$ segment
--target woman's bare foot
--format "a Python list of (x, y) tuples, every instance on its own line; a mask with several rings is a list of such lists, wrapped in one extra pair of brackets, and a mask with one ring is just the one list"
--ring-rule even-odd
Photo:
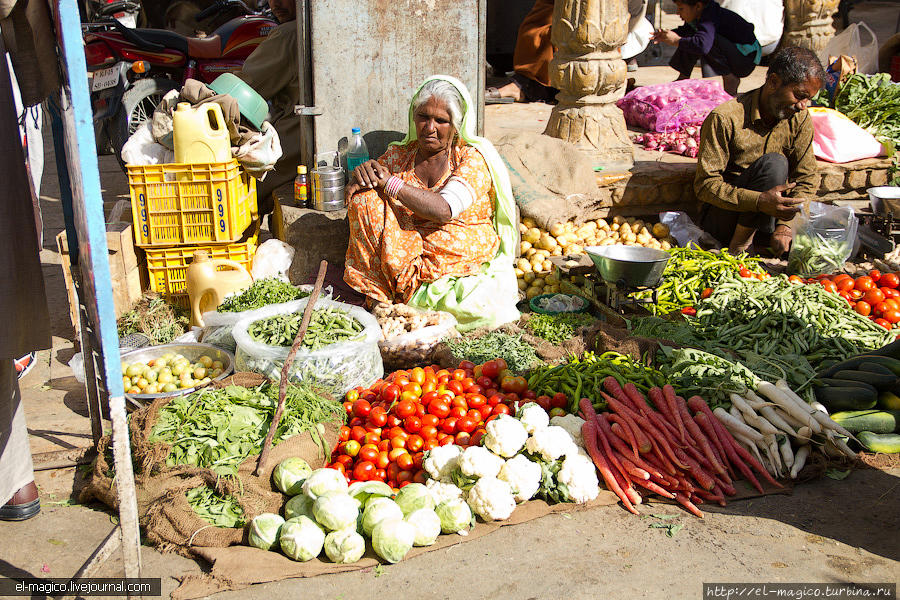
[(514, 81), (510, 81), (509, 83), (497, 88), (488, 88), (487, 93), (487, 97), (492, 98), (510, 98), (517, 102), (524, 102), (525, 98), (524, 94), (520, 86)]

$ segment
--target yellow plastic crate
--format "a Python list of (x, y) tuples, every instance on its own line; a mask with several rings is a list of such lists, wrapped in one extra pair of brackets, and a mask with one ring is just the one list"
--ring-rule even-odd
[(194, 251), (206, 250), (212, 259), (229, 259), (239, 262), (249, 271), (252, 266), (253, 257), (257, 248), (258, 236), (258, 224), (248, 241), (222, 245), (183, 246), (157, 249), (145, 249), (147, 266), (151, 290), (166, 296), (168, 300), (185, 308), (189, 306), (186, 284), (186, 269), (192, 260)]
[(247, 174), (236, 160), (220, 163), (166, 164), (127, 166), (136, 245), (144, 248), (170, 246), (182, 244), (223, 243), (238, 241), (258, 213), (255, 178)]

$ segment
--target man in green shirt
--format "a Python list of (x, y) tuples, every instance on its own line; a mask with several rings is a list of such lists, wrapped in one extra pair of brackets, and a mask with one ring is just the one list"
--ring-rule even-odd
[[(703, 204), (700, 221), (700, 226), (733, 252), (748, 250), (756, 233), (769, 237), (768, 247), (773, 256), (779, 257), (789, 249), (792, 233), (789, 222), (800, 209), (803, 200), (814, 196), (818, 185), (816, 162), (812, 148), (813, 124), (806, 108), (824, 82), (824, 71), (816, 55), (811, 50), (789, 46), (773, 56), (764, 86), (714, 108), (702, 125), (694, 189)], [(765, 244), (765, 240), (757, 239), (757, 246)]]

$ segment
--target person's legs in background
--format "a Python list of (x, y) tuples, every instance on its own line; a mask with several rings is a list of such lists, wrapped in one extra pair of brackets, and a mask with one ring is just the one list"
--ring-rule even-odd
[(720, 35), (716, 35), (710, 52), (701, 58), (701, 67), (703, 78), (709, 78), (722, 75), (724, 89), (726, 93), (736, 97), (741, 78), (748, 76), (755, 68), (753, 57), (742, 54), (732, 42)]
[(3, 358), (0, 362), (0, 520), (25, 520), (38, 514), (40, 510), (37, 488), (34, 483), (34, 472), (27, 431), (18, 383), (18, 378), (11, 359)]
[[(700, 223), (701, 227), (734, 253), (745, 251), (750, 247), (757, 232), (767, 236), (773, 233), (775, 226), (775, 218), (769, 215), (757, 212), (740, 212), (723, 209), (712, 205), (705, 205)], [(754, 161), (733, 183), (736, 187), (762, 192), (787, 182), (789, 167), (786, 157), (778, 153), (768, 153)]]
[(532, 9), (525, 18), (519, 28), (513, 59), (513, 67), (515, 74), (510, 82), (498, 88), (488, 88), (487, 97), (510, 98), (520, 102), (552, 102), (558, 91), (549, 84), (549, 63), (553, 57), (553, 47), (550, 41), (550, 30), (554, 5), (553, 0), (536, 0)]

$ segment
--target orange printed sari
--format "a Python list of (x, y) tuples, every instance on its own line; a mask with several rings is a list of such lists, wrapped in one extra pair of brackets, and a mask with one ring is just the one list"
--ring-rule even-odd
[(377, 160), (408, 185), (437, 192), (452, 174), (465, 179), (475, 193), (475, 200), (471, 206), (449, 222), (442, 224), (421, 218), (397, 201), (393, 201), (375, 190), (359, 192), (351, 198), (348, 208), (350, 240), (346, 256), (344, 280), (353, 288), (376, 301), (407, 303), (420, 284), (434, 281), (446, 275), (463, 276), (478, 274), (482, 265), (494, 258), (499, 246), (499, 238), (493, 224), (494, 208), (494, 192), (491, 176), (484, 158), (475, 148), (466, 145), (455, 148), (458, 159), (433, 187), (429, 188), (414, 173), (417, 141), (404, 146), (392, 146)]

